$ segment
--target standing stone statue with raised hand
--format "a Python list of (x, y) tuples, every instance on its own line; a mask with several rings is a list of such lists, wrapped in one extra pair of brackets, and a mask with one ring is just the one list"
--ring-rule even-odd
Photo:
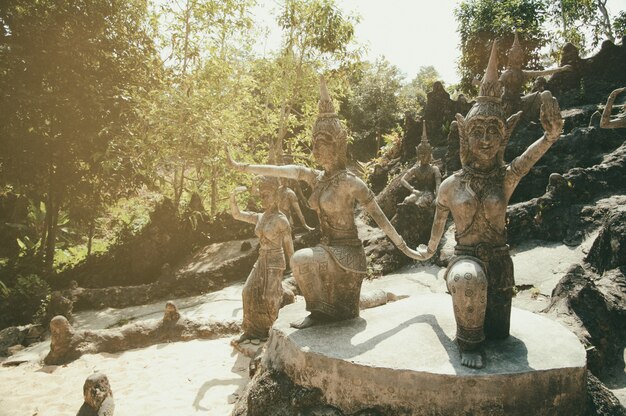
[(600, 127), (605, 129), (610, 128), (626, 128), (626, 104), (624, 104), (622, 111), (617, 117), (611, 120), (611, 114), (615, 100), (619, 94), (626, 92), (626, 87), (622, 87), (612, 91), (608, 98), (600, 120)]
[(282, 283), (283, 273), (286, 267), (285, 254), (288, 260), (292, 257), (294, 251), (290, 226), (286, 217), (278, 210), (277, 199), (278, 182), (275, 178), (267, 177), (261, 179), (258, 187), (262, 205), (265, 211), (261, 214), (249, 212), (241, 212), (237, 205), (236, 194), (245, 191), (246, 187), (239, 187), (232, 192), (230, 202), (232, 215), (235, 219), (255, 224), (255, 232), (260, 242), (259, 256), (245, 283), (242, 294), (243, 302), (243, 333), (236, 342), (240, 343), (250, 339), (266, 339), (270, 328), (276, 319), (282, 302), (283, 294)]
[[(545, 70), (526, 70), (522, 69), (524, 55), (524, 51), (519, 41), (518, 34), (515, 33), (514, 41), (508, 53), (508, 63), (507, 68), (502, 74), (500, 78), (503, 88), (502, 102), (504, 107), (505, 115), (508, 116), (522, 109), (522, 94), (524, 85), (531, 79), (551, 75), (564, 70), (571, 69), (571, 65)], [(528, 96), (527, 99), (531, 104), (536, 96), (541, 93), (537, 92), (532, 96)]]
[(418, 249), (423, 259), (430, 258), (434, 254), (444, 231), (447, 217), (451, 212), (456, 228), (455, 256), (449, 263), (445, 276), (449, 291), (452, 297), (457, 328), (456, 340), (460, 351), (462, 364), (473, 369), (485, 366), (481, 346), (485, 339), (503, 339), (509, 336), (511, 307), (514, 284), (513, 265), (507, 244), (506, 219), (507, 204), (515, 188), (523, 177), (559, 137), (562, 130), (563, 122), (557, 102), (548, 91), (542, 92), (541, 122), (545, 132), (543, 136), (509, 164), (504, 163), (504, 153), (509, 137), (521, 114), (517, 113), (507, 119), (501, 102), (500, 85), (498, 81), (496, 46), (494, 42), (486, 74), (482, 80), (478, 100), (465, 117), (457, 113), (460, 141), (460, 153), (462, 169), (442, 182), (437, 196), (435, 217), (428, 246), (421, 245)]
[(416, 256), (417, 252), (409, 249), (404, 241), (387, 219), (375, 200), (374, 195), (363, 181), (346, 169), (347, 145), (347, 134), (336, 114), (324, 80), (321, 77), (319, 109), (319, 115), (313, 127), (313, 154), (322, 171), (298, 165), (250, 165), (235, 162), (228, 156), (231, 165), (240, 171), (306, 181), (313, 188), (308, 204), (318, 213), (322, 237), (319, 246), (297, 250), (291, 261), (292, 270), (296, 281), (306, 301), (306, 307), (311, 315), (291, 325), (297, 328), (303, 328), (329, 321), (336, 321), (358, 317), (361, 285), (366, 272), (366, 258), (362, 243), (359, 239), (355, 222), (355, 203), (359, 203), (401, 251), (410, 256)]

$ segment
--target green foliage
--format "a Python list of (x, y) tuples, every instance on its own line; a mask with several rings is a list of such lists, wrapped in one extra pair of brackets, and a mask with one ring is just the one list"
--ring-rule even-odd
[(353, 135), (355, 147), (374, 150), (369, 154), (360, 151), (357, 156), (363, 158), (375, 156), (383, 143), (383, 137), (397, 127), (402, 117), (400, 102), (400, 95), (403, 77), (398, 67), (391, 64), (384, 58), (379, 58), (373, 63), (366, 62), (362, 64), (357, 72), (353, 75), (350, 83), (351, 90), (348, 96), (344, 98), (344, 102), (341, 109), (341, 115), (345, 117), (349, 128)]
[(432, 86), (436, 81), (440, 81), (440, 75), (433, 66), (423, 66), (420, 67), (416, 76), (411, 82), (403, 86), (400, 92), (400, 106), (404, 113), (409, 112), (415, 115), (422, 112), (426, 104), (427, 97), (427, 93), (432, 90)]
[(539, 49), (547, 43), (547, 35), (542, 26), (546, 19), (546, 8), (544, 0), (466, 0), (461, 2), (455, 11), (460, 39), (460, 45), (462, 54), (458, 64), (461, 75), (460, 87), (463, 92), (475, 94), (476, 89), (472, 82), (476, 76), (482, 76), (487, 65), (490, 49), (494, 40), (499, 39), (499, 61), (502, 68), (506, 62), (506, 52), (512, 43), (515, 30), (519, 33), (522, 45), (526, 52), (523, 67), (531, 69), (539, 67)]
[(618, 15), (615, 18), (613, 22), (613, 27), (616, 37), (622, 37), (626, 36), (626, 11), (620, 11)]
[[(570, 42), (579, 48), (582, 54), (585, 54), (595, 47), (604, 39), (615, 41), (615, 36), (620, 36), (619, 15), (615, 17), (613, 24), (607, 6), (607, 0), (561, 0), (557, 2), (546, 1), (551, 21), (557, 29), (552, 35), (552, 56), (559, 57), (561, 46), (566, 42)], [(623, 10), (621, 16), (625, 15)]]
[(30, 323), (38, 317), (44, 317), (45, 311), (50, 293), (50, 289), (47, 283), (37, 275), (32, 274), (18, 277), (14, 285), (6, 289), (0, 296), (0, 328), (15, 325), (22, 325)]
[(74, 214), (76, 220), (96, 215), (107, 198), (114, 198), (134, 181), (133, 166), (123, 153), (119, 152), (119, 144), (129, 138), (129, 109), (133, 107), (132, 91), (149, 89), (158, 70), (155, 50), (146, 25), (148, 8), (143, 0), (121, 1), (82, 0), (71, 2), (35, 2), (24, 0), (4, 2), (0, 14), (3, 31), (0, 41), (0, 87), (3, 93), (0, 99), (0, 147), (4, 149), (0, 157), (0, 185), (13, 184), (17, 192), (44, 202), (46, 206), (45, 231), (47, 238), (43, 240), (48, 264), (52, 264), (56, 243), (59, 211), (82, 211), (83, 215)]

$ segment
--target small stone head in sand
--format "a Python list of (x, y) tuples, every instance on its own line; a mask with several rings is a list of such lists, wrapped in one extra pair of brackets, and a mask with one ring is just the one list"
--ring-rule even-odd
[(165, 308), (165, 312), (163, 318), (163, 322), (176, 322), (180, 319), (180, 314), (177, 309), (176, 305), (171, 301), (167, 301)]

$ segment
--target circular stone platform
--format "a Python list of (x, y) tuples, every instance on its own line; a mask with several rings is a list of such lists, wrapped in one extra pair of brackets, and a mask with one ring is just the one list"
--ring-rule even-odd
[(486, 342), (486, 368), (470, 369), (462, 366), (454, 339), (455, 329), (451, 298), (443, 293), (412, 297), (375, 308), (361, 311), (361, 318), (299, 330), (290, 327), (289, 323), (305, 316), (304, 302), (297, 302), (282, 309), (271, 333), (263, 360), (266, 366), (286, 373), (293, 382), (302, 386), (319, 388), (327, 402), (349, 413), (376, 406), (387, 414), (402, 415), (535, 415), (579, 415), (585, 408), (586, 364), (585, 351), (576, 336), (558, 323), (527, 311), (513, 308), (511, 335), (507, 340)]

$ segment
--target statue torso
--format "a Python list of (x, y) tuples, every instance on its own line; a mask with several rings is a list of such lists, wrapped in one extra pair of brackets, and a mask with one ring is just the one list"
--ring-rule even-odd
[(354, 175), (346, 171), (342, 171), (329, 178), (325, 178), (324, 175), (320, 175), (313, 186), (313, 192), (309, 199), (310, 206), (318, 213), (322, 235), (324, 237), (330, 241), (358, 239), (358, 235), (354, 219), (355, 197), (356, 187)]
[(445, 192), (443, 199), (447, 202), (447, 206), (450, 210), (455, 223), (457, 244), (473, 246), (479, 243), (487, 243), (497, 247), (506, 244), (506, 213), (508, 201), (504, 191), (504, 184), (505, 174), (504, 169), (487, 178), (473, 177), (464, 173), (455, 174), (446, 180), (447, 184), (441, 188), (439, 192)]
[(265, 212), (259, 216), (255, 229), (255, 235), (259, 238), (261, 249), (282, 249), (283, 237), (285, 232), (287, 218), (281, 212)]

